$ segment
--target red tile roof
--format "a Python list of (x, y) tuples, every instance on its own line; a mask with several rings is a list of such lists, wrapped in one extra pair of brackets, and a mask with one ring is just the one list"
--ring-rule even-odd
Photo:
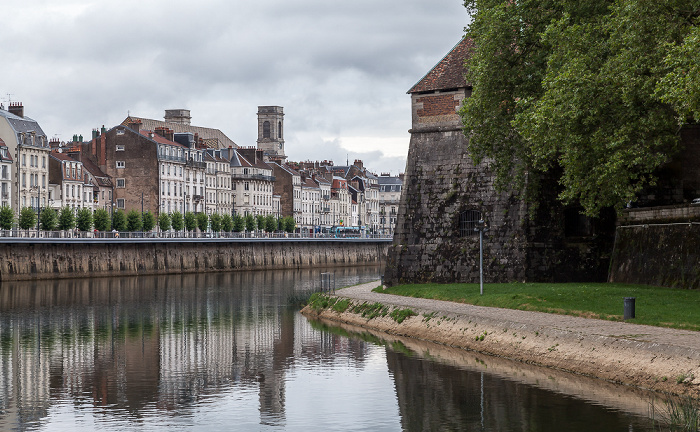
[(466, 69), (464, 63), (470, 57), (473, 44), (472, 39), (463, 38), (453, 49), (416, 84), (407, 92), (408, 94), (423, 92), (468, 87), (465, 77)]

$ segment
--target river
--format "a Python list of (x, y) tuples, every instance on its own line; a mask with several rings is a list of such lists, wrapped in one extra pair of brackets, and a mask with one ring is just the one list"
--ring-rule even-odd
[(0, 287), (0, 430), (75, 431), (99, 430), (298, 431), (321, 430), (354, 431), (637, 431), (652, 430), (646, 414), (650, 395), (627, 388), (445, 347), (369, 333), (364, 330), (310, 322), (288, 303), (293, 297), (319, 285), (321, 270), (334, 273), (337, 287), (379, 279), (379, 267), (221, 273), (3, 283)]

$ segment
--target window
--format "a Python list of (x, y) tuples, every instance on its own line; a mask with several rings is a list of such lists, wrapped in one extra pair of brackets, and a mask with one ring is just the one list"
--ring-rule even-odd
[(116, 161), (116, 168), (125, 168), (125, 161)]
[(22, 175), (22, 187), (26, 187), (26, 175), (24, 172)]
[[(482, 215), (480, 211), (476, 210), (468, 210), (460, 214), (459, 223), (459, 237), (466, 237), (475, 235), (479, 232), (474, 229), (478, 226), (478, 222), (482, 219)], [(392, 214), (394, 209), (392, 206)]]
[(282, 121), (278, 122), (278, 138), (281, 139), (283, 138), (282, 127), (282, 123), (280, 122)]
[(118, 199), (116, 200), (117, 204), (117, 208), (122, 209), (126, 208), (125, 207), (125, 200), (123, 199)]
[(264, 121), (263, 124), (263, 138), (270, 138), (271, 133), (270, 128), (270, 122), (268, 121)]
[(116, 149), (114, 150), (119, 151), (123, 151), (125, 150), (125, 146), (123, 145), (116, 145)]
[(22, 154), (22, 166), (26, 166), (26, 154)]
[(42, 168), (46, 168), (46, 156), (43, 156)]
[(116, 181), (116, 187), (119, 188), (125, 188), (125, 179), (123, 178), (117, 178)]

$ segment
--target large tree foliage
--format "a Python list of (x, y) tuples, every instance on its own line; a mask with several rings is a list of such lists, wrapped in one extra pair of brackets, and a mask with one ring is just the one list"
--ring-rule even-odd
[[(596, 215), (605, 206), (619, 206), (633, 199), (642, 188), (654, 182), (653, 172), (677, 150), (679, 117), (670, 104), (679, 108), (694, 106), (683, 92), (671, 91), (682, 86), (673, 84), (675, 51), (687, 52), (691, 40), (683, 41), (695, 31), (700, 5), (697, 0), (585, 0), (528, 0), (515, 2), (508, 0), (468, 0), (464, 3), (474, 18), (466, 33), (474, 42), (473, 55), (467, 63), (467, 77), (474, 89), (461, 111), (472, 154), (477, 161), (489, 157), (498, 178), (498, 186), (504, 186), (514, 178), (521, 189), (528, 172), (531, 187), (536, 181), (536, 173), (556, 167), (562, 171), (560, 198), (566, 203), (579, 202), (589, 215)], [(688, 54), (686, 64), (698, 59)], [(686, 108), (683, 120), (694, 110)]]

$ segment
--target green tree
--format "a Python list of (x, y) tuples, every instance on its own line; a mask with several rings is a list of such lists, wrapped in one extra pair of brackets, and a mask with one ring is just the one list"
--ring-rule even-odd
[(108, 211), (104, 209), (96, 209), (93, 216), (94, 227), (99, 231), (107, 231), (111, 230), (111, 222)]
[(75, 216), (73, 211), (70, 207), (66, 206), (61, 208), (58, 218), (58, 230), (72, 230), (75, 226)]
[(188, 212), (185, 213), (184, 220), (184, 225), (187, 231), (193, 231), (196, 229), (197, 225), (197, 219), (194, 213), (188, 211)]
[(126, 218), (127, 231), (134, 232), (141, 231), (143, 226), (142, 219), (142, 215), (138, 212), (132, 209), (127, 213)]
[(93, 222), (93, 218), (92, 211), (88, 208), (83, 207), (78, 209), (76, 219), (76, 225), (79, 230), (84, 231), (88, 231), (92, 230)]
[(221, 226), (223, 231), (226, 232), (231, 232), (233, 229), (233, 218), (228, 214), (224, 214), (221, 219)]
[(46, 208), (41, 211), (39, 216), (39, 220), (41, 229), (45, 231), (55, 231), (57, 227), (58, 221), (58, 216), (56, 212), (53, 208)]
[(277, 221), (273, 214), (272, 216), (271, 214), (265, 217), (265, 231), (269, 232), (273, 232), (277, 230)]
[(245, 226), (247, 231), (250, 232), (254, 231), (256, 228), (256, 221), (255, 217), (251, 214), (247, 214), (245, 217)]
[(36, 226), (37, 218), (35, 211), (29, 207), (23, 207), (20, 212), (18, 223), (19, 227), (26, 230), (30, 229)]
[(176, 231), (182, 231), (184, 227), (184, 222), (182, 213), (175, 211), (170, 215), (172, 228)]
[(244, 218), (239, 214), (235, 214), (235, 215), (233, 219), (233, 230), (236, 232), (241, 232), (245, 229), (245, 225), (246, 223)]
[(221, 216), (217, 213), (213, 213), (212, 215), (211, 213), (209, 220), (212, 232), (217, 232), (221, 231)]
[(589, 216), (596, 216), (603, 207), (616, 206), (635, 200), (636, 194), (655, 181), (654, 172), (677, 151), (679, 140), (679, 115), (671, 109), (674, 104), (680, 109), (693, 103), (674, 96), (674, 89), (693, 89), (673, 80), (673, 72), (682, 70), (685, 63), (674, 63), (691, 41), (694, 18), (689, 19), (688, 11), (698, 11), (697, 4), (690, 0), (590, 1), (554, 0), (511, 2), (492, 0), (467, 0), (465, 4), (473, 18), (466, 35), (473, 41), (471, 58), (467, 62), (467, 81), (473, 84), (471, 97), (465, 99), (461, 112), (472, 155), (477, 162), (489, 157), (500, 187), (514, 183), (522, 191), (526, 172), (529, 188), (537, 184), (538, 172), (560, 172), (561, 200), (567, 203), (580, 203)]
[(125, 214), (122, 210), (118, 210), (113, 213), (112, 220), (112, 229), (119, 231), (127, 231), (127, 219)]
[(171, 226), (171, 216), (164, 212), (159, 215), (158, 219), (158, 223), (159, 227), (162, 232), (166, 232), (170, 230)]
[(295, 231), (296, 227), (296, 223), (295, 219), (291, 216), (287, 216), (283, 219), (285, 219), (285, 229), (288, 233), (292, 233)]
[(154, 215), (149, 211), (147, 211), (142, 214), (142, 230), (146, 232), (149, 232), (153, 230), (156, 224), (156, 219)]
[(40, 217), (40, 225), (42, 230), (49, 231), (55, 231), (57, 227), (58, 221), (58, 216), (56, 212), (53, 208), (46, 208), (41, 211)]
[(265, 216), (261, 215), (257, 215), (256, 218), (256, 226), (258, 230), (264, 230), (265, 228), (265, 222), (266, 224)]
[(197, 226), (201, 232), (206, 232), (209, 223), (209, 219), (206, 213), (202, 212), (196, 215), (196, 218)]
[(7, 230), (12, 229), (15, 217), (14, 212), (11, 207), (7, 205), (3, 205), (0, 208), (0, 229)]

